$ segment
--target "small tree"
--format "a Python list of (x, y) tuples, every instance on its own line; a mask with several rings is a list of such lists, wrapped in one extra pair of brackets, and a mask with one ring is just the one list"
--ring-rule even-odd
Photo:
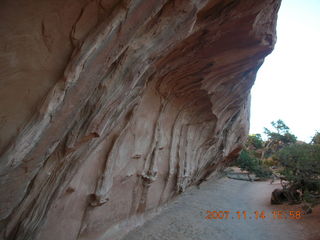
[(264, 128), (264, 132), (268, 137), (268, 141), (267, 139), (266, 145), (262, 154), (261, 159), (266, 158), (270, 156), (278, 151), (282, 148), (291, 144), (296, 143), (297, 139), (298, 138), (294, 135), (290, 133), (289, 127), (280, 119), (275, 122), (276, 121), (272, 121), (271, 124), (273, 127), (275, 131), (272, 131), (267, 128)]
[(288, 191), (294, 192), (298, 190), (302, 192), (302, 198), (305, 202), (309, 203), (312, 207), (320, 203), (320, 145), (302, 144), (293, 144), (280, 150), (275, 156), (275, 157), (280, 163), (284, 168), (282, 174), (285, 176), (289, 183), (288, 186)]
[(283, 121), (279, 119), (276, 122), (272, 121), (271, 124), (276, 131), (277, 132), (273, 132), (266, 128), (264, 128), (264, 131), (267, 136), (269, 141), (280, 142), (284, 145), (288, 145), (296, 142), (297, 141), (297, 137), (294, 135), (290, 133), (290, 129), (289, 128)]
[(312, 144), (316, 144), (320, 145), (320, 133), (318, 130), (313, 137), (311, 142)]
[(267, 178), (271, 176), (271, 171), (267, 167), (262, 164), (261, 160), (255, 157), (252, 153), (245, 149), (241, 151), (241, 153), (236, 162), (236, 165), (240, 167), (243, 170), (253, 173), (258, 177), (263, 178)]
[(247, 148), (255, 150), (263, 148), (264, 145), (264, 141), (262, 139), (261, 134), (252, 134), (248, 136), (246, 144), (245, 144)]

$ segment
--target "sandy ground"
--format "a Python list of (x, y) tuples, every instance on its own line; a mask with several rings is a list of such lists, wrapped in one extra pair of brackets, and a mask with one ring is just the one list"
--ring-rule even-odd
[[(304, 215), (299, 219), (289, 219), (289, 214), (286, 215), (288, 219), (273, 219), (272, 211), (292, 211), (301, 210), (298, 206), (286, 205), (270, 205), (270, 198), (272, 190), (281, 186), (278, 183), (270, 185), (269, 182), (251, 182), (223, 178), (216, 180), (203, 183), (199, 190), (195, 187), (190, 188), (175, 201), (171, 203), (163, 210), (161, 214), (155, 217), (144, 225), (127, 234), (122, 240), (206, 240), (210, 239), (231, 240), (299, 240), (320, 240), (320, 208), (316, 209), (312, 215)], [(207, 211), (230, 211), (229, 219), (206, 219)], [(265, 211), (266, 219), (255, 219), (255, 215), (254, 211)], [(247, 218), (245, 221), (242, 214), (239, 221), (237, 211), (247, 211)]]

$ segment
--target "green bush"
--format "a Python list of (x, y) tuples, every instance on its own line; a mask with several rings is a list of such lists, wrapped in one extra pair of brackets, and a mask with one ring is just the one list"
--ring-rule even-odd
[(263, 148), (264, 144), (264, 141), (262, 139), (261, 134), (252, 134), (248, 136), (246, 143), (246, 147), (248, 148), (259, 149)]
[(286, 147), (279, 151), (275, 156), (275, 157), (284, 168), (282, 173), (286, 178), (289, 182), (290, 186), (293, 186), (297, 189), (301, 190), (303, 195), (303, 199), (307, 202), (312, 203), (318, 203), (320, 195), (320, 145), (304, 144), (293, 144)]
[(266, 178), (270, 177), (272, 173), (267, 166), (263, 165), (261, 160), (258, 159), (253, 156), (250, 152), (246, 150), (242, 150), (241, 154), (240, 155), (236, 161), (236, 165), (240, 167), (243, 170), (253, 173), (258, 177), (262, 178)]
[(318, 130), (313, 137), (311, 142), (312, 144), (316, 144), (320, 145), (320, 133)]

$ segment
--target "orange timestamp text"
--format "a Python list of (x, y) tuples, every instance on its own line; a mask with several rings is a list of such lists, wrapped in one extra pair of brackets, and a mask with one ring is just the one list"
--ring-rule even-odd
[(251, 219), (254, 220), (275, 219), (279, 220), (284, 219), (293, 219), (297, 220), (302, 218), (303, 212), (301, 211), (280, 211), (277, 210), (273, 211), (269, 211), (271, 212), (265, 211), (207, 211), (207, 215), (205, 218), (210, 220), (213, 219), (235, 219), (242, 220), (240, 219), (247, 220)]

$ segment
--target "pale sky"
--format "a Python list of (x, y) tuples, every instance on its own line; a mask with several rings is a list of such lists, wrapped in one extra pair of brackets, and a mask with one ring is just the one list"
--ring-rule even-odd
[(283, 0), (279, 11), (277, 29), (277, 42), (274, 51), (266, 59), (264, 63), (258, 72), (255, 84), (252, 90), (251, 111), (251, 124), (250, 133), (263, 133), (263, 127), (271, 128), (270, 122), (278, 119), (282, 119), (299, 139), (309, 143), (316, 130), (320, 130), (320, 40), (320, 0)]

